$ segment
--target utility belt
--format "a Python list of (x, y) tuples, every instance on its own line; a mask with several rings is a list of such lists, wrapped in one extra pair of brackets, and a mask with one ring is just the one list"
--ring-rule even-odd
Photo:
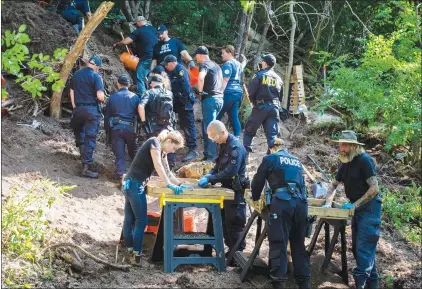
[(137, 123), (136, 119), (131, 121), (130, 120), (126, 120), (119, 117), (110, 117), (109, 121), (110, 125), (110, 128), (112, 128), (117, 125), (121, 124), (129, 126), (134, 128), (135, 130), (136, 128)]
[(306, 196), (302, 191), (300, 187), (295, 183), (287, 183), (287, 186), (273, 190), (273, 192), (272, 196), (282, 200), (289, 200), (293, 197), (294, 198), (298, 198), (304, 201), (306, 200)]
[(248, 177), (241, 177), (237, 175), (232, 178), (232, 180), (231, 187), (235, 193), (235, 199), (236, 203), (243, 203), (245, 202), (244, 198), (244, 194), (245, 190), (250, 188), (250, 181)]
[(280, 107), (280, 101), (277, 99), (268, 100), (260, 99), (261, 100), (256, 100), (254, 104), (255, 106), (258, 105), (269, 104), (273, 104), (277, 106), (278, 107)]

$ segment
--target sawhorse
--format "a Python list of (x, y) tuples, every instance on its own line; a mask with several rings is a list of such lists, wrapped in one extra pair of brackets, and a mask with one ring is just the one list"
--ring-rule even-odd
[[(234, 258), (235, 261), (242, 269), (240, 276), (241, 282), (244, 282), (245, 278), (252, 267), (256, 258), (259, 254), (259, 251), (262, 244), (267, 235), (268, 229), (268, 210), (265, 208), (262, 212), (254, 211), (248, 221), (239, 238), (234, 246), (231, 250), (226, 260), (226, 265), (230, 264)], [(249, 257), (245, 256), (246, 255), (242, 252), (236, 250), (239, 248), (241, 242), (245, 239), (255, 219), (257, 219), (257, 228), (255, 242), (255, 246), (252, 252)], [(262, 231), (262, 221), (266, 222)]]
[[(185, 264), (211, 264), (215, 266), (219, 272), (225, 271), (223, 234), (221, 214), (224, 197), (219, 200), (211, 199), (178, 199), (166, 198), (163, 195), (160, 199), (160, 206), (162, 210), (158, 231), (152, 255), (151, 260), (157, 262), (164, 260), (164, 272), (168, 273), (173, 272), (178, 265)], [(181, 232), (175, 232), (174, 221), (174, 214), (181, 208), (189, 208), (187, 207), (205, 208), (211, 216), (207, 228), (207, 232), (202, 234), (198, 233), (188, 234)], [(197, 244), (204, 245), (204, 250), (200, 251), (186, 250), (177, 250), (178, 245), (195, 245)], [(215, 248), (215, 256), (212, 256), (212, 248)]]
[[(347, 220), (327, 219), (321, 218), (318, 223), (316, 227), (315, 232), (309, 245), (308, 254), (311, 255), (315, 247), (318, 237), (323, 225), (325, 230), (325, 256), (322, 268), (325, 275), (327, 273), (328, 265), (330, 264), (332, 255), (334, 251), (335, 246), (338, 241), (339, 234), (341, 237), (341, 257), (342, 269), (339, 268), (333, 264), (332, 265), (337, 269), (336, 272), (343, 280), (349, 286), (348, 277), (347, 258), (346, 254), (347, 250), (345, 232), (345, 228), (347, 224)], [(330, 242), (330, 226), (334, 226), (334, 233)]]

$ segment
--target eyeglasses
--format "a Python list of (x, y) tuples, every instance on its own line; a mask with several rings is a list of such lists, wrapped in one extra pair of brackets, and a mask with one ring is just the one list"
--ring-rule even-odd
[(218, 140), (220, 136), (218, 134), (216, 135), (213, 137), (212, 137), (209, 135), (208, 137), (213, 141), (214, 141)]

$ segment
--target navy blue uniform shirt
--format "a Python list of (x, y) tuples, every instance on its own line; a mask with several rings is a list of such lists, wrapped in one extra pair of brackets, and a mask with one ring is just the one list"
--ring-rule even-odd
[(222, 71), (223, 77), (225, 77), (229, 78), (227, 85), (224, 92), (242, 92), (242, 77), (243, 71), (241, 63), (239, 62), (235, 59), (228, 61), (224, 63), (222, 67)]
[[(107, 108), (108, 115), (111, 117), (118, 117), (123, 120), (131, 122), (136, 120), (138, 113), (138, 107), (140, 103), (140, 99), (138, 95), (129, 91), (127, 88), (121, 88), (111, 95), (108, 101)], [(118, 124), (113, 126), (112, 130), (122, 129), (127, 127), (127, 125), (122, 124)]]
[(192, 104), (194, 99), (193, 95), (193, 91), (190, 85), (190, 77), (188, 72), (186, 68), (182, 65), (178, 63), (173, 71), (168, 73), (169, 77), (171, 81), (171, 89), (174, 97), (174, 101), (185, 105), (190, 103)]
[(302, 189), (304, 185), (303, 170), (301, 161), (296, 157), (286, 151), (286, 150), (282, 149), (276, 153), (265, 156), (256, 173), (251, 183), (252, 197), (253, 201), (259, 200), (262, 191), (265, 185), (265, 181), (267, 180), (272, 191), (276, 189), (286, 187), (288, 183), (295, 183)]
[(283, 83), (280, 77), (276, 74), (272, 68), (267, 68), (259, 71), (254, 75), (252, 80), (248, 87), (248, 91), (250, 100), (254, 103), (259, 100), (269, 101), (273, 100), (277, 100), (282, 101), (282, 89)]
[(103, 81), (101, 76), (90, 67), (86, 67), (77, 71), (73, 76), (71, 82), (71, 89), (74, 90), (74, 101), (76, 105), (81, 104), (97, 104), (97, 91), (104, 90)]
[(336, 175), (336, 180), (344, 184), (345, 191), (347, 198), (349, 198), (351, 202), (355, 202), (365, 194), (369, 188), (369, 186), (366, 181), (369, 177), (376, 176), (376, 171), (374, 162), (370, 155), (365, 152), (355, 157), (354, 157), (352, 161), (348, 163), (342, 163), (339, 168)]
[(242, 178), (245, 177), (246, 167), (246, 150), (241, 142), (235, 137), (231, 134), (228, 134), (228, 137), (226, 143), (220, 145), (219, 154), (214, 167), (209, 174), (213, 174), (207, 180), (212, 184), (218, 183), (218, 182), (222, 183), (223, 187), (230, 188), (233, 181), (233, 177), (237, 175)]
[(207, 93), (206, 94), (214, 96), (215, 95), (222, 95), (223, 93), (223, 80), (222, 71), (219, 65), (218, 65), (214, 62), (210, 60), (206, 60), (205, 62), (199, 65), (199, 72), (205, 72), (207, 73), (204, 80), (203, 92)]
[(170, 38), (170, 40), (168, 41), (160, 41), (154, 45), (153, 52), (153, 60), (157, 60), (157, 64), (159, 64), (164, 60), (165, 56), (170, 55), (172, 55), (176, 57), (178, 61), (178, 63), (182, 63), (181, 55), (181, 51), (185, 50), (185, 48), (183, 44), (179, 39), (175, 38)]
[(146, 24), (138, 28), (128, 35), (135, 43), (136, 47), (136, 54), (139, 58), (141, 60), (151, 59), (153, 55), (153, 49), (154, 45), (158, 42), (156, 29), (152, 25)]

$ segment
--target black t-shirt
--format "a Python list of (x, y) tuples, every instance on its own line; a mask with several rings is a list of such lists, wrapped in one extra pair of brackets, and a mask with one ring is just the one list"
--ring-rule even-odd
[(156, 149), (161, 152), (161, 146), (160, 142), (157, 137), (152, 137), (143, 143), (143, 145), (139, 148), (135, 157), (133, 160), (125, 178), (128, 179), (133, 179), (142, 182), (148, 179), (151, 175), (155, 169), (150, 150), (152, 149)]
[(153, 52), (153, 60), (157, 60), (157, 65), (161, 63), (167, 55), (172, 55), (176, 57), (178, 61), (178, 63), (182, 63), (181, 56), (181, 52), (186, 49), (185, 48), (183, 44), (179, 39), (175, 38), (171, 38), (167, 41), (160, 41), (154, 45)]
[(341, 164), (336, 175), (336, 180), (344, 184), (346, 196), (350, 199), (351, 202), (355, 202), (365, 194), (369, 188), (369, 186), (366, 181), (369, 178), (376, 175), (376, 171), (374, 162), (370, 155), (365, 152), (355, 157), (351, 162)]
[(151, 59), (153, 55), (153, 49), (154, 45), (158, 42), (156, 29), (152, 26), (147, 24), (138, 28), (128, 35), (136, 44), (136, 55), (142, 60)]
[(219, 65), (218, 65), (214, 62), (210, 60), (206, 60), (204, 63), (200, 64), (199, 68), (199, 72), (205, 72), (207, 73), (205, 77), (204, 82), (203, 92), (207, 93), (209, 95), (218, 95), (223, 94), (223, 78), (222, 71)]

